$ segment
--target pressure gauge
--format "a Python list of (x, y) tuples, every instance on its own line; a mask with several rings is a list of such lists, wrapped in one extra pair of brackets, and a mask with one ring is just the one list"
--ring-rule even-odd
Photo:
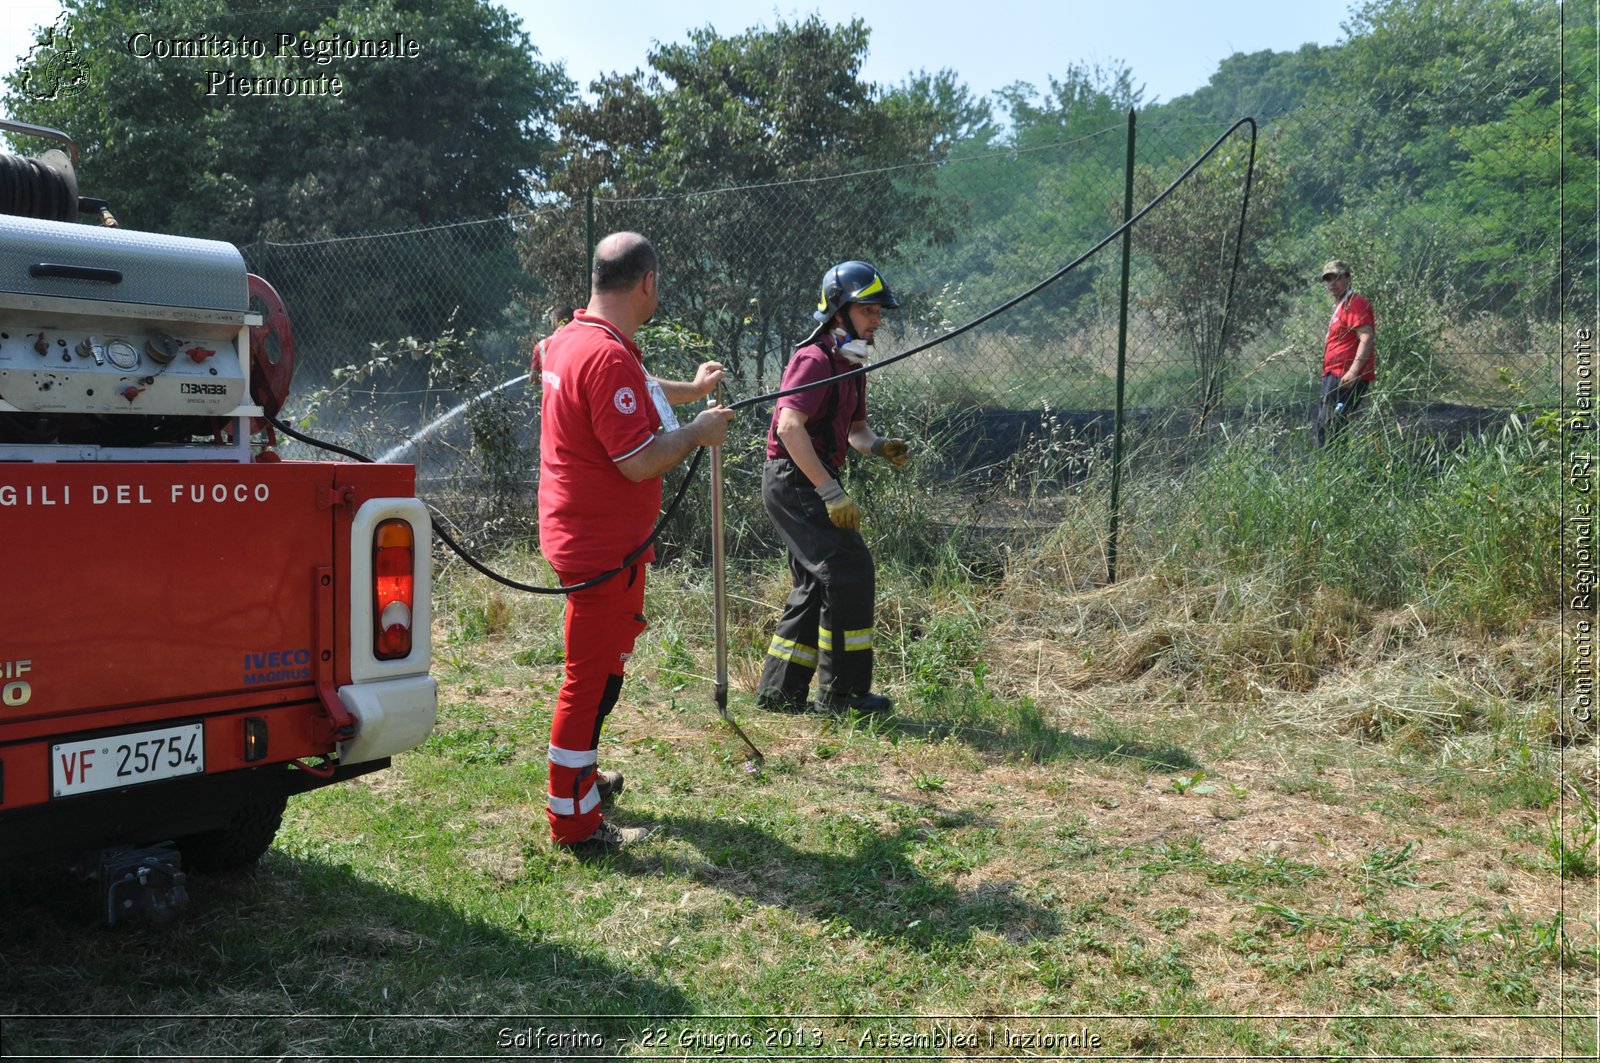
[(140, 354), (133, 344), (123, 340), (113, 340), (105, 347), (105, 356), (115, 368), (124, 371), (132, 371), (140, 365)]

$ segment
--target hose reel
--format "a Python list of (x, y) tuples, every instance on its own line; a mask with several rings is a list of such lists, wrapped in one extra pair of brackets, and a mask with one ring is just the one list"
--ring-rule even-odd
[(276, 417), (289, 396), (294, 369), (295, 347), (291, 323), (282, 299), (269, 282), (254, 274), (248, 274), (249, 310), (263, 316), (263, 324), (249, 327), (250, 391), (252, 400), (262, 407), (268, 418)]
[(77, 222), (79, 214), (77, 180), (70, 160), (65, 152), (52, 148), (38, 158), (0, 154), (0, 213), (52, 221)]

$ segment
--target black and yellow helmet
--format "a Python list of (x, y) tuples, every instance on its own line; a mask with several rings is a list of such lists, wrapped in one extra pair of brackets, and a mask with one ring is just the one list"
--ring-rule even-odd
[(837, 312), (849, 303), (863, 303), (876, 304), (888, 309), (897, 308), (899, 304), (891, 289), (874, 266), (864, 261), (852, 260), (834, 265), (824, 273), (821, 284), (821, 294), (814, 318), (819, 324), (805, 342), (813, 341)]

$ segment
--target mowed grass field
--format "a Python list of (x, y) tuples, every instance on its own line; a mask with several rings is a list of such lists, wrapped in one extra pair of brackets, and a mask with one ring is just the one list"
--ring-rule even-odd
[[(655, 833), (624, 853), (587, 863), (547, 845), (543, 794), (549, 718), (562, 669), (559, 600), (512, 594), (454, 565), (441, 571), (434, 637), (442, 711), (435, 735), (384, 772), (294, 800), (275, 846), (253, 873), (192, 879), (190, 911), (173, 926), (99, 928), (91, 894), (57, 873), (9, 871), (0, 943), (5, 1055), (63, 1058), (496, 1058), (519, 1055), (690, 1058), (1594, 1058), (1597, 996), (1596, 745), (1555, 702), (1562, 665), (1559, 616), (1507, 581), (1476, 593), (1401, 582), (1392, 593), (1306, 577), (1305, 557), (1231, 555), (1271, 513), (1259, 504), (1161, 557), (1129, 557), (1129, 575), (1110, 587), (1066, 577), (1082, 545), (1055, 539), (979, 575), (955, 556), (880, 572), (877, 676), (898, 707), (891, 718), (831, 720), (758, 713), (750, 696), (787, 577), (778, 557), (730, 568), (732, 708), (767, 760), (759, 773), (713, 709), (710, 573), (682, 563), (653, 570), (646, 631), (601, 746), (602, 764), (628, 774), (612, 817)], [(1208, 485), (1212, 504), (1239, 504), (1264, 474), (1255, 466)], [(499, 558), (508, 574), (543, 583), (548, 572), (529, 554)]]

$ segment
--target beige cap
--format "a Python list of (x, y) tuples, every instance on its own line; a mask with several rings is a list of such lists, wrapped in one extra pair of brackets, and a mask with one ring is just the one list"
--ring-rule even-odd
[(1344, 261), (1335, 259), (1327, 262), (1322, 268), (1319, 274), (1320, 279), (1325, 280), (1335, 276), (1347, 276), (1351, 274), (1351, 267)]

